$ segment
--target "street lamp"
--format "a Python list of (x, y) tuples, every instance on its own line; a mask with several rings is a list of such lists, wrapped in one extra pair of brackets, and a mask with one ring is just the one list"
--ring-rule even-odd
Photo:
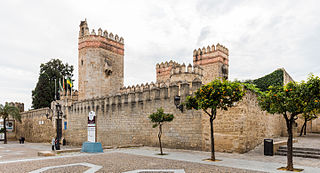
[(63, 114), (61, 110), (61, 106), (58, 102), (56, 105), (57, 119), (56, 127), (57, 137), (58, 142), (57, 143), (57, 150), (60, 150), (60, 140), (62, 135), (62, 131), (61, 126), (62, 126), (62, 122), (60, 118), (60, 116), (64, 115)]
[(183, 106), (184, 105), (180, 104), (180, 100), (181, 100), (179, 95), (176, 95), (174, 98), (174, 103), (177, 109), (179, 109), (182, 113), (183, 111)]

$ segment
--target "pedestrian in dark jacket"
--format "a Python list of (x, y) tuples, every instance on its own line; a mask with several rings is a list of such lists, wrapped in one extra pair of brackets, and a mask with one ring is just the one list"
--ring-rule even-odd
[(52, 151), (56, 150), (55, 149), (55, 138), (52, 138)]

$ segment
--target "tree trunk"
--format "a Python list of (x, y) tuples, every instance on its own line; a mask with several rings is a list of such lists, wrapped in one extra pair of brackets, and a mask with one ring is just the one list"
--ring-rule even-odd
[(305, 128), (304, 128), (306, 125), (306, 120), (301, 128), (299, 137), (300, 136), (302, 136), (302, 134)]
[(287, 170), (292, 171), (293, 171), (293, 146), (292, 139), (293, 141), (292, 125), (294, 121), (292, 117), (290, 118), (292, 119), (286, 120), (287, 126), (288, 137), (287, 146)]
[(211, 160), (214, 161), (215, 161), (215, 156), (214, 141), (214, 137), (213, 133), (214, 135), (213, 122), (213, 116), (210, 116), (210, 126), (211, 140)]
[(3, 120), (4, 134), (4, 144), (7, 144), (7, 137), (6, 124), (6, 117), (4, 117)]
[(305, 122), (304, 131), (304, 135), (306, 135), (306, 132), (307, 128), (306, 130), (307, 124), (308, 119), (306, 118), (305, 117)]
[(158, 135), (160, 150), (160, 154), (163, 155), (162, 147), (161, 142), (162, 128), (162, 124), (160, 124), (159, 127), (159, 131)]

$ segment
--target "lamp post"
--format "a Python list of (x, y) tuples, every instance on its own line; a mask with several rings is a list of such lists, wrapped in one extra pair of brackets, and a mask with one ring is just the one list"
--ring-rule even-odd
[(174, 98), (174, 103), (177, 109), (179, 109), (182, 113), (183, 111), (183, 106), (184, 105), (180, 104), (180, 100), (181, 100), (179, 95), (176, 95)]
[(57, 143), (57, 150), (60, 150), (60, 141), (62, 133), (61, 125), (62, 125), (61, 121), (60, 116), (64, 115), (63, 114), (61, 110), (61, 106), (58, 102), (56, 105), (57, 119), (56, 128), (57, 136), (56, 134), (58, 142)]

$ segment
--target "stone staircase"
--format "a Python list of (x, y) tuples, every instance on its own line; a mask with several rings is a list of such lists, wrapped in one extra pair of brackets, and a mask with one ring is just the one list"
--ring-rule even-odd
[[(305, 148), (297, 147), (293, 147), (293, 156), (296, 157), (311, 158), (316, 159), (320, 159), (320, 149), (312, 148)], [(285, 146), (280, 146), (278, 150), (276, 151), (275, 155), (279, 155), (286, 156), (287, 154), (287, 147)]]

